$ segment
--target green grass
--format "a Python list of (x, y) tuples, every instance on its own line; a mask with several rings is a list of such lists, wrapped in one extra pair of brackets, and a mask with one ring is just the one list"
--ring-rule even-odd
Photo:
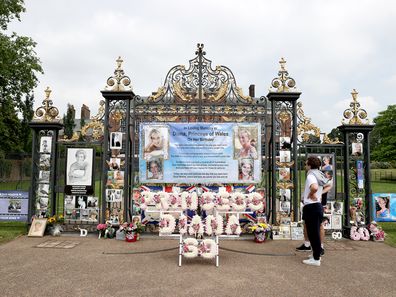
[(396, 193), (396, 182), (371, 182), (372, 193)]
[(21, 235), (27, 234), (27, 224), (22, 222), (0, 222), (0, 244), (2, 244), (12, 240)]
[(396, 247), (396, 222), (382, 222), (378, 224), (383, 228), (384, 232), (385, 230), (386, 236), (385, 243), (386, 243), (393, 247)]

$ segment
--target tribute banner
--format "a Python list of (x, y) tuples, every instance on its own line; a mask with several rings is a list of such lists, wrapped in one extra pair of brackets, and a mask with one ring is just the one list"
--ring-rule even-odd
[(28, 192), (18, 191), (0, 191), (0, 221), (13, 221), (28, 222)]
[(203, 183), (207, 184), (216, 183), (258, 183), (261, 179), (261, 127), (259, 123), (140, 123), (140, 140), (139, 177), (141, 183)]

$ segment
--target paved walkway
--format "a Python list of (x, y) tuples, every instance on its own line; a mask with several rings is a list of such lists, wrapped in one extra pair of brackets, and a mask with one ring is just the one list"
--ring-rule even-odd
[[(136, 243), (127, 243), (122, 241), (64, 236), (55, 238), (47, 236), (43, 238), (32, 238), (22, 237), (0, 246), (0, 296), (183, 296), (343, 296), (396, 296), (396, 249), (381, 243), (344, 240), (338, 242), (328, 241), (325, 246), (326, 250), (321, 267), (306, 266), (301, 263), (308, 253), (294, 253), (294, 248), (302, 242), (293, 241), (269, 241), (263, 244), (257, 244), (249, 240), (221, 240), (220, 245), (220, 266), (216, 267), (213, 260), (196, 259), (184, 260), (182, 268), (177, 265), (177, 241), (147, 237)], [(150, 253), (143, 253), (162, 249), (167, 251)]]

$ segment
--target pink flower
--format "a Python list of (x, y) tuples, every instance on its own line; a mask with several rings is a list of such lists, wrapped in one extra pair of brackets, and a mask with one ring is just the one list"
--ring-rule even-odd
[(167, 227), (168, 223), (167, 225), (167, 220), (163, 219), (162, 218), (159, 224), (160, 227), (162, 228)]
[(153, 198), (154, 202), (157, 204), (161, 202), (161, 200), (160, 195), (155, 194)]
[(173, 205), (177, 203), (177, 197), (173, 195), (171, 195), (171, 204)]
[(107, 227), (107, 225), (105, 224), (98, 224), (97, 226), (97, 230), (105, 230)]
[(217, 229), (218, 224), (217, 223), (216, 219), (212, 219), (211, 221), (211, 225), (212, 229)]

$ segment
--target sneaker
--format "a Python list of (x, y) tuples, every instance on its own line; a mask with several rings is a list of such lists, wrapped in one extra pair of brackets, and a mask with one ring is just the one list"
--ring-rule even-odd
[(303, 262), (303, 264), (314, 266), (320, 266), (321, 262), (320, 260), (316, 260), (312, 258), (309, 259), (301, 261)]
[(325, 250), (322, 248), (321, 247), (320, 256), (323, 256), (325, 254)]
[[(308, 258), (309, 259), (313, 259), (313, 254), (310, 254)], [(321, 256), (320, 259), (321, 261)]]
[(295, 249), (297, 250), (295, 251), (309, 251), (313, 250), (311, 248), (311, 246), (307, 247), (303, 244)]

